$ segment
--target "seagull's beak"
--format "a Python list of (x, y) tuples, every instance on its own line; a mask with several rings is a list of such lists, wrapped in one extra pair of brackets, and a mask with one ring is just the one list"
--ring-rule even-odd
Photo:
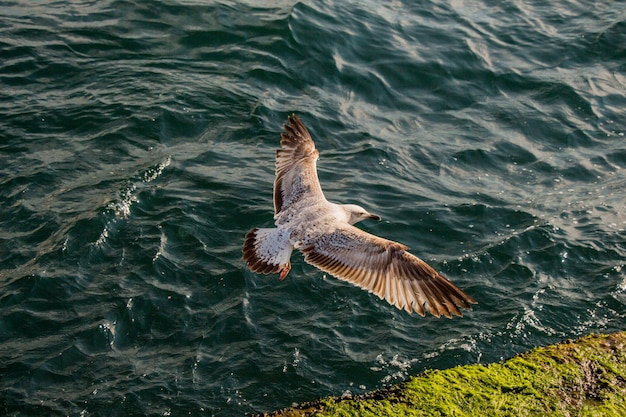
[(375, 220), (380, 221), (381, 219), (381, 217), (375, 214), (368, 214), (368, 216), (366, 218)]

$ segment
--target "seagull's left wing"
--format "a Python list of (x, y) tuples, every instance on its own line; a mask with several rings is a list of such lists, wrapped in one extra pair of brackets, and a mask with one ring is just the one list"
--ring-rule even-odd
[(276, 151), (276, 175), (274, 185), (274, 206), (276, 214), (299, 200), (312, 196), (318, 198), (325, 199), (318, 179), (316, 165), (319, 154), (307, 129), (297, 116), (293, 114), (288, 118), (288, 122), (284, 126), (284, 131), (281, 135), (281, 148)]
[(453, 315), (462, 316), (460, 308), (471, 310), (471, 303), (477, 303), (472, 298), (422, 260), (406, 251), (407, 247), (401, 244), (375, 236), (353, 226), (345, 225), (330, 233), (321, 234), (309, 241), (307, 246), (300, 249), (305, 254), (305, 261), (338, 278), (349, 282), (373, 293), (400, 309), (410, 312), (414, 311), (423, 316), (426, 310), (437, 317), (443, 315), (449, 318)]

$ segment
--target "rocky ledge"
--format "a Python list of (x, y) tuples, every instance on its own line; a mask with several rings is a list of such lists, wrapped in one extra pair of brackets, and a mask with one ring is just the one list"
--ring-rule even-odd
[(626, 331), (607, 335), (593, 335), (544, 347), (537, 348), (504, 361), (487, 365), (467, 365), (445, 370), (432, 370), (410, 378), (405, 382), (362, 395), (337, 398), (328, 398), (313, 402), (300, 404), (290, 408), (262, 415), (275, 417), (334, 416), (472, 416), (626, 416)]

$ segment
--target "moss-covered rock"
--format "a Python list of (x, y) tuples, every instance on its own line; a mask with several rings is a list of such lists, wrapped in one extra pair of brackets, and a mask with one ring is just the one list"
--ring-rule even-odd
[(626, 416), (626, 332), (605, 335), (592, 335), (575, 340), (535, 349), (502, 362), (488, 365), (468, 365), (445, 370), (427, 371), (400, 384), (363, 395), (338, 398), (328, 398), (263, 415), (292, 417), (317, 416), (472, 416)]

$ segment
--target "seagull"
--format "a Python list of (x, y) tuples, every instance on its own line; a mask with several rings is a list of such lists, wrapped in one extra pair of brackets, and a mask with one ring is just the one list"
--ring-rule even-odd
[(284, 125), (280, 143), (281, 148), (276, 151), (275, 178), (273, 191), (275, 228), (254, 228), (247, 233), (243, 247), (243, 259), (251, 271), (264, 274), (278, 273), (281, 281), (285, 279), (291, 268), (290, 258), (294, 248), (303, 253), (306, 262), (339, 279), (346, 281), (372, 293), (399, 309), (425, 316), (426, 311), (437, 317), (463, 316), (460, 309), (471, 310), (476, 301), (421, 259), (410, 253), (405, 245), (373, 235), (352, 225), (366, 219), (381, 220), (380, 216), (370, 213), (360, 206), (352, 204), (335, 204), (326, 199), (319, 183), (316, 166), (319, 154), (308, 130), (296, 115), (292, 114)]

